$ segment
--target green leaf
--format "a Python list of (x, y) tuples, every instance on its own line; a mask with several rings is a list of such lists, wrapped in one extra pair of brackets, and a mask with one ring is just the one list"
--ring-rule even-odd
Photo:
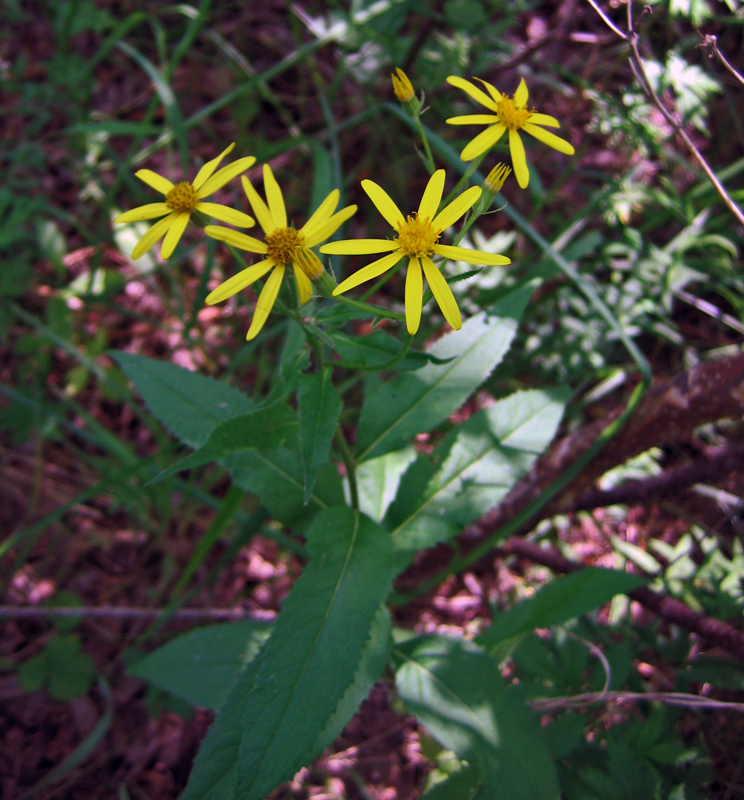
[(272, 387), (268, 396), (262, 401), (261, 405), (267, 407), (282, 399), (295, 390), (300, 376), (309, 364), (309, 350), (304, 330), (300, 325), (293, 320), (288, 320), (287, 331), (283, 346), (278, 369), (272, 378)]
[(491, 626), (478, 636), (477, 642), (490, 649), (502, 642), (530, 632), (537, 628), (544, 628), (563, 623), (588, 612), (610, 601), (616, 594), (629, 592), (647, 584), (648, 580), (642, 576), (601, 568), (585, 568), (556, 579), (538, 590), (535, 595), (520, 602), (496, 616)]
[(360, 510), (376, 521), (382, 520), (388, 508), (395, 497), (402, 475), (416, 457), (416, 452), (413, 447), (408, 447), (401, 450), (389, 453), (378, 458), (366, 461), (357, 467), (357, 479)]
[(477, 768), (472, 765), (464, 765), (450, 776), (436, 784), (422, 796), (422, 800), (472, 800), (475, 796), (481, 782)]
[(481, 796), (497, 800), (558, 800), (560, 793), (556, 773), (537, 720), (521, 700), (516, 690), (502, 679), (496, 663), (473, 644), (455, 638), (428, 636), (410, 640), (396, 648), (394, 655), (400, 664), (396, 674), (396, 688), (407, 707), (442, 745), (477, 766), (482, 782)]
[(308, 534), (308, 547), (313, 557), (286, 600), (269, 639), (259, 657), (255, 684), (248, 699), (238, 764), (237, 796), (244, 800), (259, 800), (277, 785), (291, 778), (299, 768), (321, 753), (318, 747), (348, 689), (353, 683), (379, 607), (389, 592), (393, 575), (393, 553), (389, 536), (370, 520), (345, 508), (333, 508), (319, 515)]
[(142, 396), (150, 412), (166, 426), (179, 440), (193, 448), (201, 446), (215, 427), (221, 423), (251, 411), (256, 406), (250, 398), (225, 384), (166, 362), (119, 351), (110, 353)]
[(332, 373), (330, 368), (325, 368), (319, 373), (307, 374), (300, 376), (298, 395), (299, 429), (300, 452), (302, 460), (304, 479), (304, 504), (310, 500), (318, 472), (328, 461), (331, 444), (342, 407), (341, 400), (332, 383)]
[(406, 563), (417, 551), (451, 538), (495, 506), (531, 467), (537, 457), (551, 441), (563, 415), (566, 393), (562, 391), (534, 391), (516, 393), (475, 414), (448, 435), (432, 455), (419, 455), (400, 481), (396, 498), (387, 513), (384, 524), (391, 531), (395, 546)]
[(308, 503), (304, 504), (304, 480), (301, 460), (296, 451), (280, 448), (267, 453), (250, 450), (245, 450), (226, 457), (222, 462), (229, 471), (235, 484), (258, 497), (274, 518), (286, 526), (300, 530), (308, 523), (317, 512), (328, 507), (344, 505), (344, 496), (341, 478), (335, 466), (328, 464), (320, 470)]
[[(362, 336), (358, 335), (352, 336), (342, 332), (332, 333), (331, 337), (338, 353), (344, 362), (359, 369), (374, 369), (387, 363), (399, 353), (403, 345), (399, 340), (382, 330), (375, 330), (370, 333)], [(407, 371), (419, 369), (428, 363), (446, 363), (430, 353), (409, 349), (403, 359), (390, 369), (398, 371)]]
[(241, 620), (236, 622), (214, 625), (191, 631), (175, 638), (135, 663), (128, 670), (130, 674), (143, 678), (163, 689), (184, 699), (195, 706), (217, 710), (226, 700), (229, 690), (247, 663), (253, 659), (268, 636), (271, 626), (269, 622), (258, 620)]
[(81, 649), (79, 637), (75, 634), (59, 634), (49, 641), (46, 648), (46, 654), (48, 669), (48, 687), (51, 695), (60, 700), (68, 700), (84, 694), (89, 690), (95, 676), (95, 668), (91, 658)]
[(405, 445), (413, 435), (431, 430), (459, 408), (464, 402), (490, 375), (509, 347), (516, 332), (518, 322), (536, 285), (530, 282), (498, 301), (492, 308), (467, 320), (460, 331), (453, 331), (436, 342), (429, 352), (438, 359), (453, 359), (443, 364), (429, 364), (416, 372), (397, 375), (392, 381), (377, 386), (365, 399), (360, 418), (356, 460), (361, 461), (379, 456)]
[(184, 470), (194, 468), (213, 461), (217, 461), (235, 452), (250, 449), (261, 451), (275, 450), (287, 442), (292, 443), (296, 440), (298, 424), (296, 411), (285, 405), (276, 404), (229, 420), (216, 426), (209, 435), (207, 441), (195, 452), (177, 462), (154, 478), (150, 483), (155, 483)]
[(237, 779), (237, 762), (242, 738), (243, 718), (249, 705), (249, 698), (254, 687), (260, 659), (254, 658), (239, 676), (206, 736), (198, 752), (186, 787), (180, 800), (234, 800)]

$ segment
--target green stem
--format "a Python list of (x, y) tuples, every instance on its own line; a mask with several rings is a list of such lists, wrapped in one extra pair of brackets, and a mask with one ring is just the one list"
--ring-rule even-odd
[(359, 301), (353, 300), (342, 295), (337, 295), (335, 299), (350, 306), (373, 313), (377, 316), (385, 317), (399, 321), (405, 321), (405, 315), (394, 312), (388, 310), (374, 305)]
[(419, 114), (416, 114), (414, 119), (425, 150), (427, 164), (430, 174), (433, 174), (435, 170), (435, 165), (431, 149), (423, 126), (420, 120)]
[(359, 504), (357, 483), (356, 476), (356, 465), (352, 454), (339, 423), (335, 432), (335, 440), (345, 466), (348, 480), (351, 498), (351, 504), (354, 511), (359, 511)]

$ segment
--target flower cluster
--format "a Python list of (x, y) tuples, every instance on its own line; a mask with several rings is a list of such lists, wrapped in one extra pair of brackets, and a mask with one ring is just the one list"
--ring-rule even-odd
[[(311, 299), (314, 287), (323, 296), (339, 297), (345, 292), (393, 270), (402, 259), (407, 259), (405, 286), (405, 319), (408, 332), (413, 336), (420, 326), (425, 280), (449, 325), (456, 330), (463, 326), (459, 307), (441, 268), (450, 259), (487, 266), (510, 264), (509, 257), (465, 248), (440, 242), (443, 233), (467, 214), (466, 228), (489, 207), (512, 170), (501, 163), (491, 170), (482, 188), (472, 185), (441, 208), (446, 179), (445, 170), (436, 168), (419, 120), (425, 98), (417, 99), (411, 82), (400, 68), (392, 76), (394, 94), (421, 130), (431, 175), (417, 209), (405, 215), (381, 186), (371, 180), (362, 180), (361, 187), (393, 231), (388, 239), (354, 239), (332, 242), (319, 247), (322, 254), (351, 255), (385, 254), (336, 285), (313, 250), (334, 234), (358, 210), (355, 204), (337, 210), (341, 193), (335, 188), (300, 228), (290, 224), (281, 190), (269, 165), (263, 165), (264, 201), (247, 176), (242, 175), (242, 186), (264, 236), (263, 241), (222, 225), (203, 225), (207, 216), (241, 229), (255, 226), (255, 219), (242, 211), (204, 200), (255, 164), (255, 157), (244, 157), (218, 170), (220, 163), (234, 149), (234, 143), (200, 169), (193, 181), (175, 183), (148, 169), (139, 170), (135, 175), (165, 198), (116, 216), (115, 222), (130, 223), (163, 217), (145, 232), (131, 255), (135, 259), (147, 253), (162, 237), (161, 258), (170, 258), (191, 219), (204, 227), (206, 235), (229, 246), (262, 257), (216, 287), (206, 298), (206, 304), (220, 303), (265, 277), (246, 339), (251, 340), (261, 331), (277, 299), (287, 267), (292, 266), (300, 306)], [(529, 172), (519, 131), (524, 131), (559, 151), (571, 155), (575, 148), (544, 128), (560, 126), (556, 118), (527, 109), (528, 89), (523, 79), (513, 97), (501, 93), (488, 82), (480, 80), (487, 94), (469, 81), (452, 75), (447, 80), (486, 108), (491, 113), (453, 117), (446, 121), (455, 125), (484, 124), (489, 126), (462, 150), (462, 160), (471, 161), (484, 155), (507, 131), (515, 176), (520, 187), (528, 186)]]

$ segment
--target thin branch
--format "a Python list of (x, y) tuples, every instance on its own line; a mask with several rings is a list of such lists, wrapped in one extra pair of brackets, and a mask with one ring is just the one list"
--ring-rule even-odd
[(0, 609), (0, 619), (26, 619), (83, 617), (89, 619), (155, 619), (167, 615), (175, 619), (188, 620), (199, 620), (203, 619), (223, 621), (251, 619), (273, 619), (276, 615), (272, 612), (262, 611), (258, 612), (242, 608), (187, 608), (174, 611), (141, 607), (62, 607), (16, 606), (2, 605)]
[(744, 713), (744, 703), (720, 701), (689, 694), (670, 692), (658, 692), (640, 693), (620, 691), (587, 693), (572, 696), (540, 699), (529, 703), (533, 710), (540, 713), (569, 708), (579, 708), (601, 703), (620, 702), (628, 701), (633, 702), (658, 702), (668, 705), (707, 710), (726, 710)]
[(638, 47), (639, 38), (634, 27), (632, 12), (633, 0), (627, 0), (628, 32), (624, 33), (615, 26), (593, 0), (586, 0), (620, 38), (626, 41), (630, 50), (629, 60), (632, 69), (644, 92), (681, 139), (706, 175), (727, 207), (742, 225), (744, 225), (744, 213), (734, 201), (700, 152), (690, 138), (678, 120), (666, 108), (651, 85), (644, 67)]
[(710, 58), (714, 56), (718, 58), (726, 69), (744, 86), (744, 78), (730, 63), (721, 52), (717, 45), (717, 36), (709, 34), (704, 35), (700, 34), (703, 40), (700, 46), (706, 49)]

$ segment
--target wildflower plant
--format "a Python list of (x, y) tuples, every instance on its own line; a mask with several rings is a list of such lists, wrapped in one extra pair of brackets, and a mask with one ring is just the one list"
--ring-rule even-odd
[[(405, 119), (423, 143), (421, 174), (430, 173), (422, 195), (396, 202), (378, 182), (364, 178), (360, 187), (391, 229), (385, 239), (366, 236), (369, 209), (340, 204), (342, 192), (357, 192), (350, 180), (332, 189), (303, 225), (294, 226), (271, 166), (262, 165), (264, 199), (245, 174), (241, 183), (264, 239), (233, 229), (254, 225), (248, 214), (202, 201), (254, 163), (250, 156), (214, 172), (231, 147), (201, 169), (193, 183), (176, 184), (145, 169), (136, 175), (165, 195), (165, 201), (122, 214), (120, 222), (167, 216), (147, 232), (132, 255), (141, 255), (165, 234), (162, 255), (168, 258), (193, 213), (202, 211), (231, 226), (207, 225), (205, 235), (220, 243), (221, 266), (228, 276), (205, 296), (211, 306), (263, 282), (246, 338), (261, 347), (265, 323), (272, 310), (288, 319), (284, 347), (266, 352), (277, 361), (276, 383), (264, 396), (250, 396), (217, 380), (127, 352), (115, 356), (153, 411), (192, 453), (167, 467), (154, 481), (216, 461), (229, 472), (235, 485), (254, 495), (260, 520), (303, 536), (307, 564), (268, 634), (258, 628), (230, 652), (253, 653), (247, 666), (235, 662), (229, 684), (216, 693), (208, 680), (191, 679), (188, 699), (220, 710), (195, 763), (183, 800), (217, 797), (259, 800), (332, 744), (388, 663), (395, 670), (399, 696), (441, 742), (468, 763), (468, 776), (485, 797), (504, 792), (516, 798), (557, 798), (558, 776), (538, 720), (502, 679), (487, 645), (443, 637), (402, 635), (394, 648), (389, 604), (393, 582), (421, 551), (448, 541), (487, 512), (525, 475), (552, 439), (563, 414), (566, 393), (533, 389), (514, 393), (473, 412), (463, 424), (432, 438), (430, 452), (416, 452), (412, 440), (436, 432), (490, 377), (509, 348), (537, 282), (525, 273), (464, 321), (449, 282), (463, 279), (476, 288), (480, 270), (512, 264), (509, 256), (461, 246), (463, 236), (494, 207), (513, 170), (498, 163), (480, 186), (472, 164), (463, 164), (459, 181), (437, 163), (421, 116), (426, 112), (408, 77), (398, 69), (393, 75), (396, 117)], [(559, 126), (554, 117), (528, 109), (525, 81), (510, 98), (483, 81), (487, 94), (461, 77), (448, 80), (487, 108), (488, 114), (448, 119), (451, 124), (485, 124), (489, 127), (464, 149), (462, 159), (479, 159), (508, 131), (514, 173), (521, 188), (530, 177), (520, 136), (524, 132), (569, 155), (574, 147), (544, 129)], [(588, 590), (596, 605), (639, 580), (621, 574), (609, 590), (600, 580)], [(173, 675), (158, 670), (158, 653), (133, 668), (166, 688)], [(448, 261), (474, 265), (470, 273), (449, 276)], [(350, 256), (380, 256), (354, 272)], [(333, 255), (344, 276), (340, 283), (323, 257)], [(412, 346), (423, 325), (434, 344)], [(449, 328), (437, 314), (423, 316), (430, 299), (435, 300)], [(349, 292), (375, 279), (378, 283), (358, 299)], [(452, 716), (432, 699), (445, 690)], [(188, 672), (190, 665), (168, 661), (170, 668)], [(296, 291), (283, 278), (291, 265)], [(360, 384), (358, 375), (372, 371), (379, 375)], [(327, 242), (347, 225), (347, 238)], [(237, 251), (253, 259), (247, 266)]]

